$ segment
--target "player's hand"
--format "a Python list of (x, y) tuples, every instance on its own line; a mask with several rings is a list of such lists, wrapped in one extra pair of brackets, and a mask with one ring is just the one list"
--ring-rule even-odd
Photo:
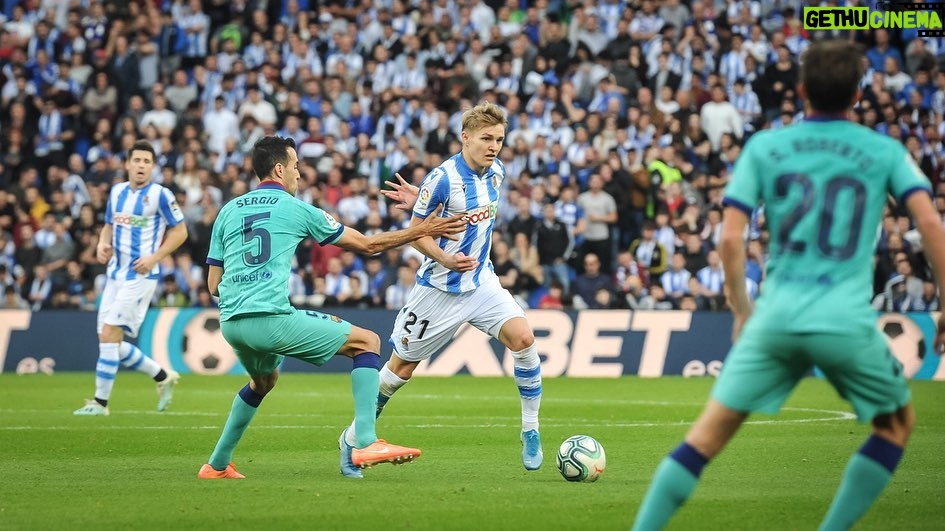
[(103, 242), (98, 244), (96, 248), (96, 257), (99, 263), (103, 264), (107, 264), (111, 258), (113, 254), (113, 249), (111, 244), (107, 242)]
[(394, 190), (381, 190), (381, 193), (386, 197), (396, 202), (395, 208), (409, 212), (413, 209), (419, 194), (419, 188), (405, 181), (399, 173), (395, 173), (395, 176), (399, 182), (389, 181), (385, 183)]
[(152, 255), (139, 258), (132, 264), (135, 271), (141, 274), (147, 274), (151, 272), (151, 271), (157, 263), (157, 259)]
[(934, 344), (935, 352), (940, 355), (945, 354), (945, 312), (941, 312), (939, 316), (937, 323), (936, 335)]
[(439, 205), (434, 213), (427, 216), (420, 225), (426, 236), (437, 237), (441, 236), (451, 240), (456, 240), (458, 239), (451, 235), (465, 232), (468, 222), (468, 217), (464, 214), (459, 214), (449, 217), (444, 218), (439, 216), (443, 209), (443, 205)]
[(479, 261), (475, 258), (471, 256), (468, 256), (461, 252), (459, 252), (450, 256), (447, 261), (440, 264), (453, 271), (462, 273), (475, 270), (479, 266)]

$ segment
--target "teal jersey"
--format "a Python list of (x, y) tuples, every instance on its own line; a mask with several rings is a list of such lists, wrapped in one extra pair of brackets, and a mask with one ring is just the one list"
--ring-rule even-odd
[(870, 304), (873, 276), (873, 256), (888, 193), (902, 204), (913, 192), (931, 193), (931, 185), (902, 144), (895, 140), (849, 121), (810, 119), (780, 130), (759, 132), (749, 140), (736, 163), (733, 176), (725, 191), (724, 205), (737, 207), (750, 215), (756, 206), (762, 205), (770, 238), (765, 277), (750, 325), (761, 329), (796, 333), (841, 332), (875, 326), (875, 313)]
[(336, 242), (344, 232), (344, 227), (326, 212), (291, 196), (278, 184), (266, 182), (253, 191), (233, 199), (223, 206), (213, 226), (207, 264), (223, 267), (222, 281), (219, 286), (221, 320), (225, 321), (237, 316), (287, 314), (293, 311), (288, 298), (288, 286), (291, 270), (291, 262), (298, 245), (304, 238), (313, 237), (321, 246)]

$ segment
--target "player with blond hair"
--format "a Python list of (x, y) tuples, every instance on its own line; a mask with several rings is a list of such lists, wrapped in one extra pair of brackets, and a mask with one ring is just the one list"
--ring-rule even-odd
[[(486, 102), (465, 111), (462, 117), (461, 152), (449, 158), (429, 173), (418, 188), (400, 180), (387, 195), (400, 202), (400, 208), (413, 210), (411, 225), (419, 224), (442, 206), (445, 215), (465, 214), (469, 219), (467, 228), (455, 241), (425, 237), (411, 244), (427, 257), (417, 272), (417, 281), (395, 321), (390, 341), (393, 347), (392, 356), (381, 370), (377, 412), (378, 416), (393, 394), (408, 382), (418, 364), (436, 353), (451, 339), (462, 324), (467, 323), (497, 339), (512, 352), (515, 380), (521, 400), (521, 434), (523, 466), (528, 470), (537, 470), (542, 463), (538, 416), (542, 392), (540, 362), (533, 333), (522, 309), (500, 284), (489, 258), (500, 193), (507, 172), (498, 157), (506, 136), (507, 118), (499, 106)], [(354, 439), (354, 423), (340, 438), (342, 474), (352, 476), (359, 472), (347, 459)]]

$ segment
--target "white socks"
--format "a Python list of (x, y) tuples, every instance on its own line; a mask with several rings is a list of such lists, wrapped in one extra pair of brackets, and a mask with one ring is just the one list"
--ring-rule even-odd
[(96, 384), (95, 399), (101, 402), (107, 403), (113, 388), (116, 374), (119, 368), (119, 343), (99, 343), (99, 355), (96, 367)]
[(120, 346), (120, 361), (122, 365), (127, 368), (136, 370), (148, 374), (152, 379), (161, 371), (161, 367), (151, 358), (145, 355), (138, 347), (127, 342), (122, 342)]
[(542, 391), (542, 382), (540, 370), (540, 359), (534, 342), (528, 347), (522, 351), (512, 352), (514, 369), (514, 378), (520, 394), (522, 410), (522, 431), (538, 430), (539, 424), (538, 420)]

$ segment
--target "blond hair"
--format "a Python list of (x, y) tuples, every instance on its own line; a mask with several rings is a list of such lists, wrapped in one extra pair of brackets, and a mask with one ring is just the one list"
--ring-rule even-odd
[(473, 132), (484, 128), (502, 124), (504, 128), (508, 128), (508, 120), (501, 108), (494, 104), (489, 102), (482, 102), (474, 107), (465, 111), (462, 116), (462, 131)]

